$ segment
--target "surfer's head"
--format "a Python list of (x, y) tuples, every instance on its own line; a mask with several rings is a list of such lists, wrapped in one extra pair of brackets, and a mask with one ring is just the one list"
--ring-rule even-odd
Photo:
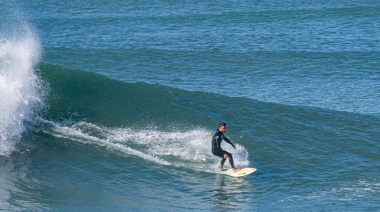
[(218, 131), (223, 132), (221, 133), (225, 133), (226, 129), (226, 123), (219, 123), (218, 127)]

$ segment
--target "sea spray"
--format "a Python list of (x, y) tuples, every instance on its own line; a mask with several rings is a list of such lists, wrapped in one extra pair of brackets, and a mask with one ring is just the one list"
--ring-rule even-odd
[(25, 129), (24, 122), (32, 116), (36, 108), (41, 105), (42, 99), (40, 93), (39, 80), (34, 70), (40, 58), (41, 52), (39, 41), (31, 26), (18, 15), (11, 14), (10, 17), (4, 17), (3, 21), (0, 26), (0, 155), (7, 155), (11, 153), (15, 146), (16, 141), (20, 138)]
[[(36, 123), (36, 129), (40, 130), (52, 136), (91, 145), (95, 145), (100, 146), (112, 151), (118, 152), (126, 156), (135, 156), (157, 164), (179, 167), (202, 171), (212, 171), (219, 165), (220, 159), (211, 153), (211, 140), (212, 132), (205, 129), (199, 128), (184, 130), (178, 130), (161, 131), (154, 128), (139, 129), (127, 128), (110, 128), (82, 121), (72, 124), (65, 124), (47, 120), (38, 117)], [(222, 144), (223, 148), (230, 152), (234, 155), (235, 162), (238, 167), (247, 167), (249, 164), (247, 151), (243, 146), (236, 144), (237, 149), (233, 150), (229, 145)], [(228, 169), (229, 165), (227, 162), (226, 166)]]

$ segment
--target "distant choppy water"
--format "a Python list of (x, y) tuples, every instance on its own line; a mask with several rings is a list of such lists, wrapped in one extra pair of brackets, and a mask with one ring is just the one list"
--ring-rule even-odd
[[(0, 120), (0, 210), (14, 211), (35, 210), (71, 210), (112, 211), (137, 210), (174, 211), (183, 210), (296, 211), (300, 210), (317, 211), (380, 211), (380, 163), (380, 2), (376, 1), (280, 1), (214, 1), (210, 2), (192, 1), (73, 1), (65, 2), (40, 0), (30, 2), (14, 1), (0, 3)], [(220, 120), (228, 123), (227, 137), (237, 144), (237, 150), (223, 146), (234, 155), (237, 166), (258, 168), (254, 174), (238, 179), (212, 174), (219, 161), (210, 151), (211, 136)]]

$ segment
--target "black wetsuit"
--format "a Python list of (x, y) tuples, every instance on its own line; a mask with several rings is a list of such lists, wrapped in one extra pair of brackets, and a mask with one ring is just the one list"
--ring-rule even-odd
[(223, 169), (223, 166), (226, 160), (224, 157), (224, 153), (228, 155), (229, 162), (232, 168), (235, 168), (232, 156), (229, 152), (226, 151), (221, 148), (221, 141), (223, 140), (232, 145), (233, 145), (231, 141), (226, 137), (225, 137), (223, 133), (217, 130), (217, 132), (213, 135), (212, 142), (212, 153), (217, 156), (222, 158), (220, 165), (220, 168)]

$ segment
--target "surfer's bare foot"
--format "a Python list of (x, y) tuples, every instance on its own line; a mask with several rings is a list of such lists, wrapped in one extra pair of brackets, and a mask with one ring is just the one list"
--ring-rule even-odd
[(233, 168), (233, 172), (237, 172), (241, 170), (243, 168)]

